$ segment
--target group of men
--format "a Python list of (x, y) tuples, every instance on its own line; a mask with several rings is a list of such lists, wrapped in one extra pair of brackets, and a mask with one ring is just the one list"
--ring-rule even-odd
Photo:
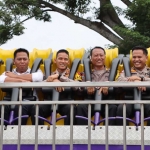
[[(46, 79), (44, 79), (44, 75), (40, 69), (34, 73), (30, 73), (31, 69), (29, 67), (29, 53), (26, 49), (20, 48), (14, 52), (14, 65), (17, 67), (11, 71), (13, 72), (5, 71), (0, 77), (0, 83), (9, 82), (40, 82), (44, 80), (47, 82), (79, 82), (77, 78), (73, 80), (69, 78), (70, 68), (68, 68), (69, 62), (69, 54), (67, 50), (63, 49), (59, 50), (56, 55), (56, 59), (53, 61), (56, 65), (56, 70)], [(126, 77), (123, 70), (117, 79), (118, 83), (120, 81), (139, 82), (144, 81), (149, 81), (150, 79), (149, 75), (150, 69), (146, 66), (146, 62), (148, 58), (148, 54), (147, 49), (141, 46), (137, 46), (132, 49), (132, 58), (133, 66), (131, 70), (131, 77)], [(110, 70), (105, 67), (105, 61), (106, 55), (105, 50), (101, 47), (94, 47), (90, 52), (90, 60), (92, 65), (91, 76), (91, 81), (86, 81), (87, 82), (93, 82), (108, 81), (109, 74)], [(79, 104), (74, 106), (74, 125), (87, 125), (88, 121), (80, 118), (75, 118), (76, 115), (86, 117), (88, 117), (88, 105), (84, 104)], [(98, 89), (103, 94), (105, 99), (108, 99), (109, 97), (108, 87), (86, 87), (87, 94), (94, 98), (95, 93)], [(68, 104), (60, 105), (58, 111), (61, 115), (65, 115), (67, 116), (64, 121), (65, 126), (70, 124), (70, 106), (68, 100)], [(32, 124), (35, 124), (35, 105), (22, 105), (22, 115), (27, 115), (31, 116)], [(109, 106), (109, 117), (123, 116), (123, 105), (117, 105), (113, 104)], [(50, 105), (39, 105), (39, 116), (47, 118), (46, 117), (50, 116), (52, 110), (51, 109)], [(134, 113), (133, 105), (128, 104), (126, 107), (126, 114), (128, 118), (132, 117)], [(56, 89), (60, 94), (60, 100), (65, 100), (66, 96), (65, 92), (63, 87), (56, 87)], [(4, 117), (7, 120), (9, 120), (9, 115), (11, 110), (10, 106), (5, 106)], [(79, 96), (84, 95), (84, 91), (83, 88), (75, 87), (73, 89), (74, 93), (79, 93)], [(148, 104), (144, 106), (145, 117), (150, 117), (150, 105)], [(121, 125), (123, 124), (122, 120), (109, 120), (109, 125)], [(105, 105), (102, 105), (101, 115), (105, 118)], [(18, 115), (18, 108), (19, 107), (15, 106), (14, 113), (15, 117), (19, 116)], [(84, 73), (82, 73), (80, 80), (81, 82), (85, 82), (85, 78)], [(22, 125), (25, 125), (27, 122), (27, 118), (22, 118)], [(141, 91), (146, 91), (146, 87), (137, 87)], [(37, 98), (36, 88), (33, 91), (33, 96)], [(39, 125), (43, 125), (44, 121), (39, 118)], [(93, 108), (92, 110), (92, 116), (93, 114)], [(147, 125), (150, 125), (149, 121)]]

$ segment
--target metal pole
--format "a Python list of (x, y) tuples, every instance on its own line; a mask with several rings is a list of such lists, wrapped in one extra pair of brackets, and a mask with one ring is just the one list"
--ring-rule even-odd
[(141, 150), (144, 150), (144, 106), (145, 105), (141, 104)]
[[(18, 137), (17, 150), (20, 150), (21, 138), (21, 120), (22, 108), (22, 104), (19, 105), (19, 111), (18, 109), (19, 113), (18, 124)], [(19, 91), (19, 100), (21, 103), (22, 99), (22, 88), (20, 88)]]
[[(131, 100), (125, 101), (127, 100), (120, 100), (122, 101), (118, 100), (112, 101), (113, 100), (98, 101), (91, 100), (87, 101), (75, 100), (77, 101), (70, 101), (69, 104), (92, 104), (90, 105), (95, 104), (125, 104), (123, 103), (130, 104), (150, 104), (150, 101), (145, 100), (139, 101), (141, 100), (134, 102), (136, 101)], [(50, 105), (49, 104), (53, 105), (56, 104), (54, 105), (60, 104), (58, 105), (63, 104), (68, 104), (68, 101), (23, 101), (21, 102), (11, 101), (11, 105), (21, 105), (19, 104), (26, 105), (32, 105), (39, 104), (48, 105), (46, 104)], [(1, 105), (10, 105), (10, 102), (6, 101), (1, 101)]]
[(123, 149), (126, 150), (126, 104), (123, 104)]
[(74, 113), (74, 109), (73, 111), (74, 105), (73, 104), (69, 105), (71, 106), (70, 113), (70, 150), (73, 150), (73, 127)]
[(105, 119), (106, 117), (105, 126), (105, 140), (106, 138), (105, 150), (109, 150), (108, 143), (108, 104), (106, 104), (105, 107)]
[(3, 131), (4, 117), (4, 105), (1, 105), (1, 124), (0, 137), (0, 150), (3, 150)]
[(36, 120), (35, 125), (35, 150), (38, 150), (38, 119), (39, 109), (39, 105), (37, 103), (36, 108), (36, 115), (35, 118), (36, 116), (35, 120), (36, 118), (35, 122)]
[(53, 107), (53, 137), (52, 150), (55, 150), (56, 149), (55, 145), (56, 135), (56, 129), (55, 131), (56, 125), (56, 104), (54, 104)]
[(91, 150), (91, 104), (88, 104), (88, 150)]

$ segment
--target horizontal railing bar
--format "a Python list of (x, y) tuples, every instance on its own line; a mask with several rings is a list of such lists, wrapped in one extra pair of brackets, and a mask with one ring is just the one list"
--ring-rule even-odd
[(0, 105), (21, 105), (19, 104), (25, 105), (29, 105), (40, 104), (38, 105), (43, 104), (53, 104), (51, 105), (58, 104), (69, 104), (67, 103), (72, 104), (150, 104), (150, 101), (146, 100), (148, 101), (140, 100), (142, 101), (138, 100), (113, 100), (96, 101), (92, 100), (94, 101), (90, 100), (91, 101), (87, 100), (89, 101), (82, 100), (84, 101), (79, 100), (81, 101), (64, 101), (60, 100), (62, 101), (0, 101)]
[(39, 87), (37, 88), (42, 87), (63, 87), (61, 86), (66, 87), (101, 87), (105, 86), (110, 87), (140, 87), (138, 86), (150, 87), (150, 82), (142, 81), (144, 82), (123, 82), (111, 81), (109, 82), (17, 82), (19, 83), (14, 82), (0, 83), (0, 88), (9, 88), (20, 87), (24, 88), (35, 87), (33, 88)]

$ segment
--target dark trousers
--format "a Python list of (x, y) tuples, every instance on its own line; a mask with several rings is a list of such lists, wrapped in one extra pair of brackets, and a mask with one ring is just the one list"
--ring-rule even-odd
[[(34, 105), (23, 105), (22, 108), (22, 116), (26, 115), (31, 116), (32, 116), (33, 112), (32, 110), (33, 106)], [(24, 125), (28, 124), (27, 123), (28, 117), (24, 118), (21, 119), (21, 124)], [(19, 108), (17, 105), (15, 108), (15, 116), (17, 116), (18, 118), (19, 114), (18, 111), (19, 113)], [(16, 123), (15, 121), (15, 124), (18, 124), (18, 119)]]
[[(73, 112), (73, 118), (74, 124), (79, 125), (83, 125), (87, 124), (86, 122), (88, 121), (76, 118), (75, 120), (75, 115), (84, 116), (86, 116), (88, 111), (87, 109), (88, 109), (87, 105), (80, 105), (73, 107), (74, 111), (73, 109), (74, 114)], [(58, 112), (59, 112), (61, 116), (65, 116), (66, 114), (66, 118), (64, 118), (64, 125), (70, 125), (70, 111), (71, 107), (68, 103), (68, 105), (59, 105), (58, 108), (59, 106)], [(52, 112), (51, 109), (51, 105), (39, 105), (39, 116), (44, 117), (42, 118), (46, 118), (50, 116)], [(33, 115), (31, 115), (32, 124), (35, 125), (35, 114)], [(44, 125), (44, 120), (40, 119), (38, 121), (39, 126), (40, 125)], [(35, 105), (32, 109), (32, 112), (35, 112)]]
[[(76, 104), (73, 108), (73, 113), (74, 111), (72, 118), (73, 116), (73, 124), (76, 125), (87, 125), (88, 123), (88, 121), (84, 119), (80, 118), (75, 118), (76, 114), (78, 116), (88, 117), (88, 105), (84, 104), (80, 104), (82, 105), (77, 105), (76, 107)], [(70, 111), (71, 107), (68, 103), (67, 105), (59, 105), (58, 108), (58, 113), (60, 113), (60, 115), (65, 116), (66, 114), (66, 118), (64, 120), (64, 125), (70, 125)], [(51, 105), (39, 105), (39, 116), (44, 117), (42, 118), (46, 118), (50, 116), (52, 112), (51, 107)], [(109, 106), (108, 112), (109, 110), (109, 117), (115, 117), (116, 115), (117, 106), (115, 105), (109, 105), (108, 108)], [(35, 106), (34, 107), (33, 105), (32, 110), (31, 116), (32, 124), (35, 125)], [(102, 105), (102, 109), (101, 113), (102, 117), (105, 117), (105, 105)], [(40, 119), (38, 121), (39, 126), (40, 125), (44, 125), (44, 120)], [(115, 125), (115, 120), (109, 120), (109, 125)], [(92, 106), (92, 115), (94, 115), (93, 108)]]
[[(108, 117), (116, 117), (117, 107), (118, 106), (114, 104), (110, 104), (109, 106), (108, 104)], [(109, 119), (108, 121), (108, 125), (114, 126), (115, 124), (116, 126), (116, 120), (114, 119)], [(105, 105), (102, 105), (102, 108), (101, 115), (104, 119), (105, 117)], [(105, 125), (105, 122), (104, 123)]]
[[(38, 116), (45, 118), (46, 118), (50, 116), (52, 111), (51, 110), (51, 105), (39, 105), (39, 109)], [(31, 120), (33, 125), (35, 125), (35, 120), (36, 108), (34, 105), (32, 108)], [(44, 120), (40, 119), (38, 119), (38, 124), (40, 125), (44, 125)]]
[[(74, 111), (72, 118), (73, 116), (73, 124), (76, 125), (85, 125), (87, 124), (87, 120), (82, 119), (78, 118), (75, 118), (76, 114), (78, 116), (82, 116), (86, 117), (87, 115), (88, 109), (88, 105), (80, 104), (82, 105), (74, 105), (73, 109), (73, 113)], [(70, 115), (71, 105), (67, 104), (69, 105), (60, 105), (59, 108), (59, 113), (64, 116), (64, 115), (68, 116), (64, 119), (64, 124), (66, 125), (70, 125), (70, 117), (71, 117)]]
[[(22, 112), (21, 116), (22, 116), (26, 115), (31, 116), (32, 110), (33, 105), (22, 105)], [(12, 112), (11, 107), (10, 105), (5, 105), (4, 108), (4, 119), (8, 121), (9, 121), (10, 115), (11, 110)], [(18, 117), (19, 113), (18, 115), (19, 106), (17, 105), (15, 106), (13, 112), (14, 110), (14, 118)], [(26, 125), (27, 123), (27, 121), (28, 117), (24, 118), (23, 119), (22, 117), (21, 122), (22, 125)], [(17, 119), (14, 123), (16, 126), (18, 124), (18, 120)], [(0, 107), (0, 117), (1, 115), (1, 105)], [(5, 121), (4, 124), (4, 125), (8, 125)]]
[[(74, 106), (74, 113), (73, 118), (74, 116), (73, 120), (74, 118), (74, 125), (88, 125), (88, 120), (87, 120), (80, 118), (75, 118), (76, 114), (78, 116), (80, 116), (88, 118), (88, 105), (86, 104), (82, 104), (80, 105)], [(65, 120), (65, 125), (70, 125), (70, 105), (65, 105), (61, 107), (60, 112), (61, 115), (67, 115), (67, 118)], [(114, 117), (116, 116), (117, 106), (115, 105), (109, 105), (108, 108), (109, 113), (109, 117)], [(105, 117), (105, 105), (102, 105), (102, 109), (101, 113), (102, 117)], [(115, 125), (116, 123), (115, 119), (113, 120), (109, 120), (109, 125)], [(94, 115), (93, 106), (91, 107), (92, 109), (91, 113), (92, 117)]]
[[(135, 112), (134, 109), (134, 105), (132, 104), (127, 104), (126, 107), (126, 118), (130, 118), (134, 117)], [(145, 104), (144, 107), (144, 117), (150, 117), (150, 104)], [(123, 106), (121, 103), (119, 106), (118, 104), (117, 112), (116, 116), (120, 116), (123, 117)], [(117, 119), (117, 122), (116, 120), (117, 125), (123, 125), (123, 120), (121, 119)], [(147, 126), (150, 126), (150, 120), (147, 121)], [(127, 120), (127, 125), (129, 125), (129, 123)]]

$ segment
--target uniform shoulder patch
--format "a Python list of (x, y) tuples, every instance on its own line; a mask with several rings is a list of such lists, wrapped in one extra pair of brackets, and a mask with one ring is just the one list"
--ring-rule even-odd
[(105, 69), (107, 70), (105, 71), (110, 72), (110, 69), (108, 68)]
[(131, 68), (131, 73), (136, 73), (136, 70), (132, 69)]
[(77, 72), (75, 75), (75, 76), (74, 80), (78, 81), (82, 81), (82, 79), (83, 73)]
[(150, 68), (148, 67), (147, 66), (147, 70), (150, 71)]

